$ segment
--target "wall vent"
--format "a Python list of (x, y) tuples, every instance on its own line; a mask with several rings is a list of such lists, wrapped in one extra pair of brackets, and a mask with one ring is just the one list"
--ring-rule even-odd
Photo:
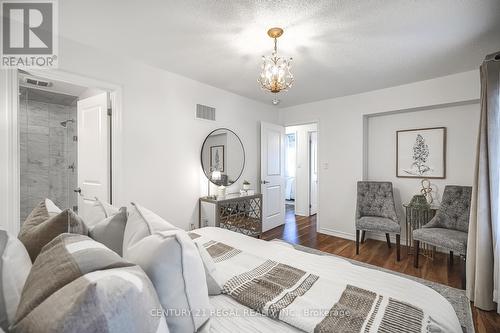
[(52, 85), (52, 83), (51, 82), (43, 81), (31, 78), (27, 77), (29, 78), (25, 78), (25, 82), (29, 84), (44, 87), (51, 87)]
[(215, 121), (216, 119), (216, 109), (212, 107), (204, 105), (198, 104), (196, 106), (196, 119), (202, 119), (206, 120)]

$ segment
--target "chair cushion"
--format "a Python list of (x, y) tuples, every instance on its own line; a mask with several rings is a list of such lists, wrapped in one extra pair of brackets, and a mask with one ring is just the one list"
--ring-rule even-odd
[(454, 251), (460, 254), (466, 254), (467, 242), (468, 233), (456, 230), (440, 228), (421, 228), (413, 231), (413, 239), (418, 240), (423, 242), (450, 250)]
[(356, 221), (356, 230), (377, 231), (389, 233), (401, 233), (401, 226), (396, 222), (391, 219), (387, 218), (370, 216), (364, 216)]

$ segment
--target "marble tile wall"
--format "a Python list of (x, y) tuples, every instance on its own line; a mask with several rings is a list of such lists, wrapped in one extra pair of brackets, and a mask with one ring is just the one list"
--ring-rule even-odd
[[(73, 191), (77, 183), (77, 153), (77, 143), (73, 138), (76, 134), (76, 105), (64, 105), (41, 102), (30, 99), (31, 89), (23, 88), (20, 92), (19, 124), (20, 128), (20, 176), (21, 192), (20, 223), (23, 223), (35, 205), (48, 196), (60, 209), (71, 208), (77, 205), (77, 196)], [(69, 119), (75, 119), (74, 123), (68, 123), (66, 128), (59, 123)], [(68, 167), (74, 163), (75, 167), (74, 171)]]

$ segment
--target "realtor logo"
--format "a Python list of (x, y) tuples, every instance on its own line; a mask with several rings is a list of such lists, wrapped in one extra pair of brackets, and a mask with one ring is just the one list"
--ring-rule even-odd
[(2, 25), (1, 58), (1, 67), (6, 68), (33, 67), (48, 67), (52, 68), (57, 67), (57, 4), (56, 0), (47, 0), (43, 1), (39, 0), (23, 1), (7, 1), (1, 1)]

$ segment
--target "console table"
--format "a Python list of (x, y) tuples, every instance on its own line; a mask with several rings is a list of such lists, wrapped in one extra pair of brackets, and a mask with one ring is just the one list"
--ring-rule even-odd
[(253, 237), (260, 237), (262, 230), (262, 194), (246, 195), (242, 195), (238, 194), (229, 194), (223, 197), (201, 197), (199, 200), (199, 228), (203, 227), (210, 226), (223, 228), (241, 233)]

